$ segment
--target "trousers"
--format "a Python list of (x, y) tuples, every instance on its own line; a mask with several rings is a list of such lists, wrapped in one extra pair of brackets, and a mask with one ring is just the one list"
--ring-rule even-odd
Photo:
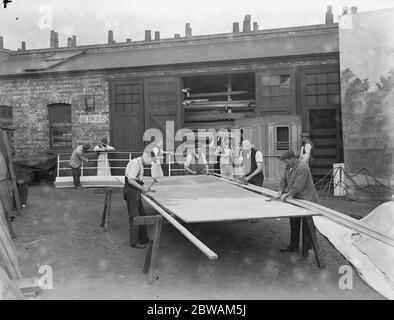
[(80, 181), (81, 171), (80, 167), (76, 168), (71, 167), (71, 168), (73, 179), (74, 186), (76, 187), (81, 185)]
[(139, 243), (144, 243), (148, 241), (147, 230), (146, 226), (138, 226), (134, 225), (134, 218), (140, 216), (144, 216), (146, 215), (142, 201), (141, 195), (141, 191), (128, 185), (125, 185), (123, 191), (124, 200), (126, 201), (129, 218), (129, 225), (130, 245), (133, 246), (137, 245)]

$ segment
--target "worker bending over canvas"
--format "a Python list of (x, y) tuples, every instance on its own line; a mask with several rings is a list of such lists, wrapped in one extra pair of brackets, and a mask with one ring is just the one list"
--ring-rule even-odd
[[(315, 202), (318, 200), (318, 194), (313, 183), (311, 172), (307, 163), (297, 158), (292, 150), (288, 150), (280, 158), (286, 165), (286, 167), (280, 183), (280, 190), (274, 199), (275, 199), (285, 202), (290, 197)], [(301, 224), (302, 218), (296, 217), (292, 217), (290, 220), (291, 235), (290, 240), (290, 245), (279, 251), (286, 252), (294, 252), (299, 250), (299, 243)], [(311, 240), (306, 224), (305, 219), (302, 227), (303, 233), (303, 237), (305, 237), (307, 249), (311, 249)]]
[(262, 187), (264, 182), (263, 167), (263, 154), (258, 150), (255, 147), (249, 140), (244, 140), (242, 143), (241, 155), (240, 156), (240, 161), (242, 164), (244, 174), (244, 178), (240, 182), (249, 183), (258, 186)]
[(70, 165), (73, 178), (73, 182), (75, 187), (78, 188), (83, 188), (83, 187), (80, 182), (81, 171), (81, 167), (83, 163), (83, 162), (87, 162), (89, 161), (85, 156), (85, 152), (86, 152), (90, 149), (90, 145), (88, 144), (84, 144), (86, 145), (79, 145), (73, 152), (70, 158), (69, 163)]
[(186, 160), (184, 164), (184, 168), (189, 174), (194, 175), (202, 175), (207, 174), (209, 173), (209, 169), (205, 154), (203, 151), (203, 147), (202, 143), (196, 141), (195, 146), (195, 150), (194, 150), (187, 155)]
[(150, 157), (149, 155), (145, 153), (140, 157), (132, 159), (128, 164), (125, 171), (125, 181), (123, 193), (124, 199), (126, 201), (129, 218), (129, 224), (130, 246), (136, 248), (145, 248), (148, 241), (146, 226), (138, 226), (134, 225), (134, 218), (140, 216), (146, 216), (142, 201), (141, 194), (150, 191), (152, 186), (144, 184), (144, 165), (151, 165), (156, 160), (152, 152)]

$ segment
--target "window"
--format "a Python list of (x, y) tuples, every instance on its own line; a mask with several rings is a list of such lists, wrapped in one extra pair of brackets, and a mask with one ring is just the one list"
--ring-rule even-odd
[(285, 150), (289, 150), (290, 148), (290, 140), (289, 127), (287, 126), (279, 126), (277, 127), (276, 128), (276, 141), (275, 146), (277, 151)]
[(260, 80), (261, 86), (261, 101), (263, 109), (276, 109), (291, 108), (291, 78), (289, 74), (278, 74), (276, 75), (262, 75)]
[(93, 96), (87, 96), (84, 98), (85, 106), (85, 112), (89, 113), (90, 112), (94, 112), (95, 110), (95, 97)]
[(48, 106), (49, 127), (50, 133), (50, 149), (68, 149), (72, 148), (72, 135), (71, 112), (71, 105), (67, 104), (53, 104)]
[(7, 128), (8, 127), (12, 127), (13, 123), (13, 119), (12, 108), (11, 106), (5, 106), (1, 105), (0, 108), (0, 126), (3, 127)]

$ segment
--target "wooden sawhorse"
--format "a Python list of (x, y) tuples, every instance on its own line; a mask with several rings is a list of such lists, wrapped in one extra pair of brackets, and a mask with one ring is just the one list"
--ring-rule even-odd
[(162, 215), (157, 215), (153, 216), (141, 216), (134, 218), (134, 224), (140, 226), (147, 225), (147, 230), (149, 242), (148, 244), (147, 253), (143, 270), (143, 272), (147, 274), (148, 284), (152, 284), (156, 280), (159, 278), (156, 275), (156, 267), (158, 259), (160, 242), (161, 230), (163, 219)]
[[(314, 251), (317, 264), (319, 268), (324, 268), (325, 266), (324, 260), (321, 254), (320, 248), (316, 235), (316, 229), (313, 222), (312, 216), (307, 216), (309, 217), (302, 217), (301, 219), (301, 223), (302, 229), (306, 226), (306, 231), (310, 237), (312, 245), (312, 247)], [(302, 253), (303, 257), (307, 257), (309, 256), (307, 243), (306, 238), (304, 234), (304, 231), (302, 230)]]
[(107, 188), (109, 189), (105, 189), (105, 200), (104, 205), (102, 218), (101, 223), (101, 227), (103, 227), (105, 232), (109, 231), (108, 230), (108, 227), (111, 209), (112, 199), (112, 188)]

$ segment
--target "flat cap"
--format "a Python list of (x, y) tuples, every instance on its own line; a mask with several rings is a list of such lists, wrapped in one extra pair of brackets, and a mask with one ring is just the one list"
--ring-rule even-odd
[(281, 155), (279, 159), (282, 160), (284, 160), (291, 157), (296, 157), (294, 152), (291, 150), (287, 150), (289, 151), (286, 151)]
[(303, 132), (302, 134), (301, 132), (301, 137), (308, 137), (309, 138), (310, 137), (310, 133), (308, 132)]

